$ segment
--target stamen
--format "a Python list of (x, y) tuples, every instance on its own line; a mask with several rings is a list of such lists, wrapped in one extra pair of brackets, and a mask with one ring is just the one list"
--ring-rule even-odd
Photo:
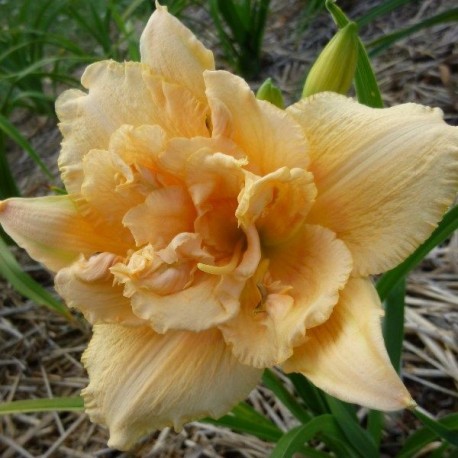
[(236, 268), (238, 264), (241, 257), (242, 241), (240, 239), (236, 246), (232, 257), (228, 264), (220, 266), (208, 265), (209, 264), (199, 263), (197, 264), (197, 268), (202, 271), (209, 274), (218, 275), (222, 275), (230, 273)]
[(265, 302), (267, 298), (268, 294), (268, 293), (267, 289), (263, 283), (257, 283), (256, 286), (261, 296), (260, 300), (256, 306), (255, 305), (254, 313), (256, 314), (261, 313), (266, 311), (265, 308)]

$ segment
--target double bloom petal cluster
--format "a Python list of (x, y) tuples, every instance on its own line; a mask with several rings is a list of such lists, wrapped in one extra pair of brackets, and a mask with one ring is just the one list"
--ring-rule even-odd
[(301, 372), (320, 388), (339, 398), (382, 410), (397, 410), (414, 403), (389, 362), (381, 333), (382, 308), (370, 276), (393, 268), (428, 237), (455, 196), (457, 177), (458, 131), (443, 122), (440, 110), (409, 104), (386, 109), (371, 109), (340, 95), (324, 93), (303, 100), (283, 110), (255, 98), (245, 81), (227, 72), (214, 70), (214, 57), (188, 29), (159, 5), (141, 36), (141, 63), (104, 61), (88, 66), (81, 80), (87, 91), (68, 90), (56, 101), (63, 141), (59, 164), (67, 195), (1, 201), (0, 221), (6, 231), (36, 259), (56, 273), (55, 287), (70, 307), (78, 308), (94, 326), (94, 335), (82, 359), (91, 379), (83, 394), (86, 409), (92, 420), (110, 428), (110, 445), (124, 450), (149, 431), (207, 416), (220, 417), (255, 388), (264, 368), (280, 365), (287, 372)]

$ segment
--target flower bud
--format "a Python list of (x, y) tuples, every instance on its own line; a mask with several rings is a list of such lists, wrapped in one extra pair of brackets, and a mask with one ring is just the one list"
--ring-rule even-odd
[(280, 108), (284, 109), (284, 102), (282, 94), (280, 89), (272, 82), (271, 78), (267, 78), (259, 88), (256, 94), (256, 97), (261, 100), (265, 100), (275, 105)]
[(349, 23), (337, 32), (320, 54), (310, 70), (303, 88), (302, 97), (306, 97), (319, 92), (330, 91), (342, 94), (346, 94), (351, 86), (356, 67), (358, 54), (358, 42), (357, 25), (354, 23)]

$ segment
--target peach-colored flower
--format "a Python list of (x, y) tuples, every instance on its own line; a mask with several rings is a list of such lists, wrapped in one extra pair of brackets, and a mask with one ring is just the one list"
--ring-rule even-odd
[(93, 421), (109, 426), (110, 445), (124, 450), (149, 431), (171, 425), (179, 428), (183, 423), (207, 415), (219, 417), (251, 392), (265, 368), (280, 364), (286, 371), (300, 371), (318, 386), (339, 398), (383, 410), (401, 409), (413, 402), (387, 358), (380, 329), (381, 305), (369, 276), (394, 267), (427, 238), (454, 197), (457, 179), (458, 131), (443, 122), (440, 110), (409, 104), (387, 109), (370, 109), (340, 95), (325, 93), (301, 101), (284, 110), (256, 99), (243, 79), (214, 68), (213, 55), (180, 22), (158, 6), (141, 37), (141, 63), (104, 61), (88, 66), (81, 80), (87, 91), (68, 90), (56, 103), (63, 139), (59, 165), (68, 195), (6, 200), (0, 204), (0, 221), (6, 231), (35, 258), (56, 273), (55, 286), (70, 307), (78, 308), (94, 326), (94, 335), (82, 359), (91, 379), (83, 393), (86, 410)]

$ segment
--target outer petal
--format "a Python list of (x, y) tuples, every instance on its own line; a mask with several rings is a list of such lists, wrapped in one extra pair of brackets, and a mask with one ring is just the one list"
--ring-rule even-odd
[(308, 153), (308, 145), (302, 130), (295, 120), (284, 111), (267, 102), (257, 100), (245, 81), (238, 77), (224, 71), (211, 71), (204, 74), (209, 104), (212, 112), (213, 137), (217, 138), (221, 136), (230, 138), (242, 148), (247, 156), (250, 164), (250, 170), (259, 175), (266, 174), (284, 166), (291, 168), (297, 167), (306, 168), (309, 162)]
[(322, 325), (308, 331), (309, 340), (296, 350), (294, 354), (284, 365), (284, 369), (289, 372), (301, 372), (315, 384), (330, 394), (345, 401), (355, 403), (379, 410), (398, 410), (415, 404), (390, 363), (385, 347), (381, 331), (380, 318), (383, 314), (378, 296), (371, 282), (367, 279), (353, 278), (341, 294), (341, 298), (328, 321)]
[(204, 92), (203, 71), (214, 69), (214, 60), (212, 52), (205, 48), (195, 35), (178, 20), (167, 12), (167, 8), (156, 4), (156, 10), (149, 20), (140, 38), (141, 61), (149, 65), (154, 72), (166, 80), (186, 87), (192, 91), (199, 99), (204, 100), (205, 96)]
[(290, 107), (289, 111), (301, 124), (310, 142), (311, 170), (314, 174), (318, 191), (317, 200), (309, 215), (309, 221), (331, 228), (349, 246), (355, 261), (355, 274), (365, 275), (378, 273), (392, 268), (406, 257), (423, 241), (428, 237), (446, 209), (452, 202), (456, 193), (458, 177), (458, 128), (448, 126), (443, 122), (440, 110), (409, 104), (386, 109), (371, 109), (342, 96), (326, 93), (302, 101)]
[(123, 296), (123, 288), (118, 285), (113, 285), (114, 278), (109, 269), (119, 258), (111, 253), (99, 253), (87, 259), (82, 257), (70, 266), (60, 270), (55, 277), (55, 287), (57, 291), (64, 299), (69, 307), (73, 307), (79, 309), (90, 323), (120, 323), (128, 325), (145, 325), (145, 322), (133, 314), (130, 300)]
[(293, 347), (302, 343), (308, 329), (324, 322), (329, 316), (339, 297), (339, 290), (343, 288), (352, 270), (351, 256), (344, 243), (337, 239), (331, 231), (317, 226), (306, 225), (291, 242), (264, 250), (261, 264), (251, 283), (244, 289), (241, 311), (234, 319), (220, 326), (227, 343), (233, 346), (234, 355), (242, 362), (257, 367), (267, 367), (282, 363), (293, 354)]
[(0, 203), (0, 222), (7, 233), (35, 259), (42, 263), (51, 270), (56, 271), (63, 267), (67, 266), (77, 259), (80, 254), (90, 255), (96, 252), (109, 252), (121, 254), (129, 248), (123, 240), (118, 238), (117, 234), (111, 233), (102, 227), (97, 227), (88, 219), (80, 215), (69, 196), (48, 196), (28, 199), (12, 198)]
[(235, 404), (245, 398), (255, 386), (261, 375), (260, 371), (241, 364), (233, 357), (217, 330), (198, 333), (182, 332), (170, 332), (165, 335), (158, 335), (149, 328), (132, 328), (115, 325), (95, 325), (94, 335), (83, 357), (83, 362), (89, 373), (90, 385), (82, 392), (87, 413), (94, 422), (107, 425), (110, 431), (109, 446), (124, 450), (128, 449), (142, 436), (154, 430), (170, 426), (180, 429), (184, 423), (207, 416), (216, 418), (224, 414)]
[[(78, 90), (70, 90), (63, 93), (56, 102), (56, 111), (61, 122), (60, 128), (64, 138), (59, 163), (63, 180), (69, 192), (79, 192), (83, 177), (80, 160), (92, 149), (107, 149), (111, 134), (124, 124), (139, 126), (146, 124), (158, 124), (167, 132), (176, 135), (177, 130), (183, 134), (205, 135), (207, 131), (205, 124), (205, 107), (194, 98), (188, 90), (164, 82), (154, 75), (148, 66), (138, 63), (129, 62), (122, 64), (111, 61), (103, 61), (88, 66), (82, 77), (82, 85), (89, 90), (88, 94)], [(182, 127), (181, 132), (178, 126)]]

